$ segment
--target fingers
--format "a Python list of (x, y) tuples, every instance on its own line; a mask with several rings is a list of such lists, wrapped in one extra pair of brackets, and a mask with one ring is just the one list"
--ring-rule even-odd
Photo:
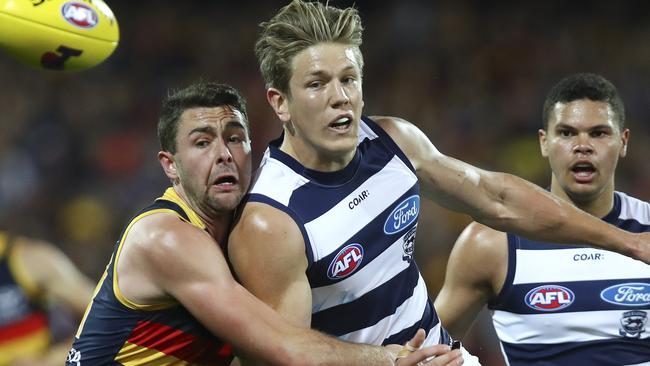
[(412, 339), (405, 344), (409, 345), (417, 349), (421, 347), (424, 342), (426, 338), (426, 333), (423, 328), (422, 330), (420, 327)]
[(421, 347), (425, 340), (426, 336), (426, 332), (420, 328), (415, 335), (411, 340), (406, 342), (405, 344), (399, 351), (397, 358), (402, 358), (406, 357), (413, 352), (417, 350)]
[(462, 365), (463, 363), (462, 353), (458, 350), (451, 350), (449, 346), (445, 345), (434, 345), (436, 346), (426, 347), (412, 352), (407, 356), (397, 359), (396, 365), (401, 366), (441, 366)]

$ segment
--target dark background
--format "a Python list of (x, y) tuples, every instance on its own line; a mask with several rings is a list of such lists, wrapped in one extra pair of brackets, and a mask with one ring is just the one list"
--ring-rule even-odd
[[(252, 49), (260, 21), (267, 20), (284, 1), (107, 1), (119, 21), (121, 36), (119, 48), (106, 62), (93, 69), (77, 73), (44, 72), (26, 67), (0, 53), (0, 227), (51, 240), (59, 245), (92, 279), (98, 279), (108, 260), (115, 241), (127, 219), (161, 193), (168, 183), (157, 161), (158, 144), (155, 129), (160, 102), (168, 88), (182, 87), (199, 79), (227, 82), (242, 90), (248, 100), (256, 163), (269, 140), (278, 134), (281, 127), (265, 100), (263, 86)], [(628, 126), (632, 132), (628, 157), (620, 163), (616, 188), (649, 201), (650, 106), (650, 7), (646, 1), (522, 1), (518, 2), (458, 1), (357, 1), (366, 29), (362, 49), (365, 57), (364, 84), (365, 114), (396, 115), (416, 123), (442, 152), (488, 169), (515, 173), (545, 187), (550, 181), (547, 163), (540, 157), (537, 139), (543, 101), (550, 86), (573, 72), (595, 72), (604, 75), (618, 87), (627, 108)], [(441, 209), (430, 202), (423, 204), (416, 247), (418, 262), (433, 297), (442, 283), (447, 256), (457, 235), (470, 218)], [(489, 323), (483, 317), (465, 341), (470, 350), (481, 357), (484, 366), (503, 365)], [(329, 1), (336, 6), (350, 6), (350, 1)]]

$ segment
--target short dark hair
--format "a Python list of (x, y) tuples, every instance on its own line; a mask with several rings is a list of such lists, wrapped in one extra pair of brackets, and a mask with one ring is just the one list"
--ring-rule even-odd
[(163, 100), (161, 114), (158, 123), (157, 130), (158, 136), (162, 150), (170, 152), (173, 154), (176, 152), (176, 135), (178, 131), (178, 123), (183, 112), (191, 108), (229, 106), (241, 112), (245, 120), (245, 124), (248, 131), (248, 119), (245, 100), (238, 90), (229, 85), (211, 82), (200, 81), (182, 89), (174, 90), (170, 90), (168, 96)]
[(592, 73), (579, 73), (564, 78), (551, 89), (544, 103), (542, 120), (544, 130), (548, 130), (548, 122), (554, 107), (556, 103), (569, 103), (577, 100), (588, 99), (592, 101), (605, 102), (610, 105), (614, 113), (620, 129), (623, 129), (625, 122), (625, 111), (623, 102), (615, 86), (609, 81), (600, 75)]

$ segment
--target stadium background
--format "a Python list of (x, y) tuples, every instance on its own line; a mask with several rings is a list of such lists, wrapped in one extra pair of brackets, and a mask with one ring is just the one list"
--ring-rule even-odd
[[(264, 89), (252, 50), (258, 23), (271, 15), (285, 1), (108, 1), (121, 27), (121, 43), (113, 56), (94, 70), (65, 74), (31, 70), (0, 53), (0, 227), (55, 241), (92, 278), (99, 279), (115, 241), (126, 220), (168, 186), (155, 156), (158, 149), (155, 128), (160, 102), (168, 87), (181, 87), (200, 78), (230, 83), (243, 91), (248, 100), (254, 147), (254, 161), (258, 162), (268, 140), (278, 135), (281, 127), (265, 101)], [(362, 50), (365, 57), (364, 97), (366, 113), (401, 116), (419, 125), (442, 152), (485, 168), (518, 174), (542, 186), (549, 185), (549, 170), (539, 154), (536, 132), (541, 123), (541, 109), (546, 92), (559, 79), (571, 73), (588, 71), (602, 74), (617, 85), (625, 103), (632, 136), (628, 157), (621, 162), (617, 177), (617, 188), (650, 201), (650, 126), (650, 5), (643, 1), (552, 1), (524, 2), (445, 1), (356, 1), (366, 28)], [(442, 283), (447, 256), (455, 239), (470, 218), (441, 209), (430, 203), (423, 203), (417, 240), (417, 258), (433, 297)], [(488, 366), (502, 365), (491, 327), (484, 315), (465, 343)], [(330, 1), (337, 6), (349, 6), (351, 1)]]

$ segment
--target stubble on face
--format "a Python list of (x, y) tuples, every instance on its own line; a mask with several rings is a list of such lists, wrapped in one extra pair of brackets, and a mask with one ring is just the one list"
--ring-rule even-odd
[(246, 191), (250, 182), (251, 170), (250, 143), (244, 117), (240, 112), (228, 106), (205, 108), (193, 108), (183, 113), (179, 130), (180, 141), (176, 144), (180, 147), (175, 157), (180, 183), (191, 206), (195, 207), (206, 216), (213, 217), (232, 214), (238, 205)]

